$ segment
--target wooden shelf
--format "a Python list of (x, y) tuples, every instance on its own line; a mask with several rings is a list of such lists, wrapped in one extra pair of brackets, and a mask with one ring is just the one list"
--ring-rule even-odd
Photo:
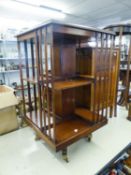
[(95, 119), (99, 117), (99, 120), (102, 120), (103, 117), (101, 116), (97, 116), (99, 115), (95, 114), (87, 109), (85, 108), (76, 108), (75, 110), (75, 114), (91, 122), (93, 122), (94, 117)]
[(91, 84), (91, 81), (83, 80), (70, 80), (66, 81), (63, 81), (55, 82), (54, 85), (55, 90), (62, 90), (76, 87), (83, 86), (90, 84)]
[(92, 75), (80, 74), (79, 77), (83, 78), (94, 79), (96, 78)]
[(71, 119), (73, 120), (68, 120), (57, 124), (56, 127), (56, 138), (57, 142), (61, 142), (65, 140), (70, 139), (73, 137), (76, 137), (76, 135), (80, 135), (82, 131), (83, 132), (89, 130), (90, 130), (91, 126), (92, 125), (88, 123), (83, 120), (79, 119)]
[(79, 118), (76, 116), (75, 118), (56, 124), (56, 140), (57, 144), (56, 147), (57, 150), (61, 149), (63, 146), (68, 145), (79, 139), (85, 137), (91, 133), (99, 128), (100, 128), (106, 124), (107, 124), (107, 120), (105, 117), (101, 122), (97, 123), (91, 124), (91, 122), (86, 121), (83, 119)]

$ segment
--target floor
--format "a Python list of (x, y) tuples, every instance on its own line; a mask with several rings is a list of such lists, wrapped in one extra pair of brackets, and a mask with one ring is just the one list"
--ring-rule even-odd
[(118, 118), (113, 118), (109, 120), (109, 124), (98, 130), (93, 134), (93, 139), (89, 144), (84, 138), (69, 147), (68, 152), (70, 162), (68, 163), (64, 162), (61, 157), (61, 152), (56, 153), (47, 146), (45, 142), (41, 141), (34, 141), (34, 133), (31, 128), (27, 127), (5, 135), (0, 137), (0, 175), (56, 175), (54, 174), (61, 175), (94, 175), (98, 171), (111, 159), (121, 150), (129, 143), (131, 142), (131, 123), (126, 119), (127, 115), (127, 111), (123, 108), (118, 107)]

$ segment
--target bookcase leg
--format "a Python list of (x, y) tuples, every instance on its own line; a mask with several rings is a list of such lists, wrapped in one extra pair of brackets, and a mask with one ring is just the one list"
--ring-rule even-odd
[(62, 154), (63, 160), (64, 160), (68, 163), (69, 162), (67, 154), (67, 148), (66, 148), (62, 150)]
[(91, 141), (93, 136), (92, 137), (92, 133), (88, 135), (87, 136), (86, 138), (89, 143)]

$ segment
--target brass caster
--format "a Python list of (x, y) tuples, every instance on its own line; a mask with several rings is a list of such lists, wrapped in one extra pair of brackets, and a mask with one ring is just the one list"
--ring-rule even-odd
[(35, 136), (35, 141), (41, 140), (40, 139), (40, 138), (37, 133)]
[(62, 154), (63, 160), (67, 162), (68, 163), (69, 162), (67, 154), (67, 149), (63, 149), (65, 150), (62, 150)]
[(91, 142), (92, 138), (92, 134), (89, 134), (87, 137), (87, 141), (90, 142)]

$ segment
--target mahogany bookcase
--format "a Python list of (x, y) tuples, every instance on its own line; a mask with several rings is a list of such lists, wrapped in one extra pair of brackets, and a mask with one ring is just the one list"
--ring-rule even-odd
[[(67, 154), (67, 147), (81, 138), (86, 137), (89, 141), (91, 138), (91, 133), (105, 125), (108, 117), (112, 117), (115, 109), (116, 101), (116, 94), (118, 70), (119, 54), (117, 50), (114, 50), (114, 33), (87, 27), (58, 23), (53, 21), (46, 23), (41, 26), (21, 34), (17, 35), (20, 61), (20, 75), (22, 88), (26, 85), (28, 88), (27, 94), (23, 89), (22, 93), (23, 101), (23, 117), (34, 129), (38, 137), (42, 139), (56, 151), (62, 150), (63, 159), (68, 161)], [(23, 59), (25, 60), (23, 64)]]

